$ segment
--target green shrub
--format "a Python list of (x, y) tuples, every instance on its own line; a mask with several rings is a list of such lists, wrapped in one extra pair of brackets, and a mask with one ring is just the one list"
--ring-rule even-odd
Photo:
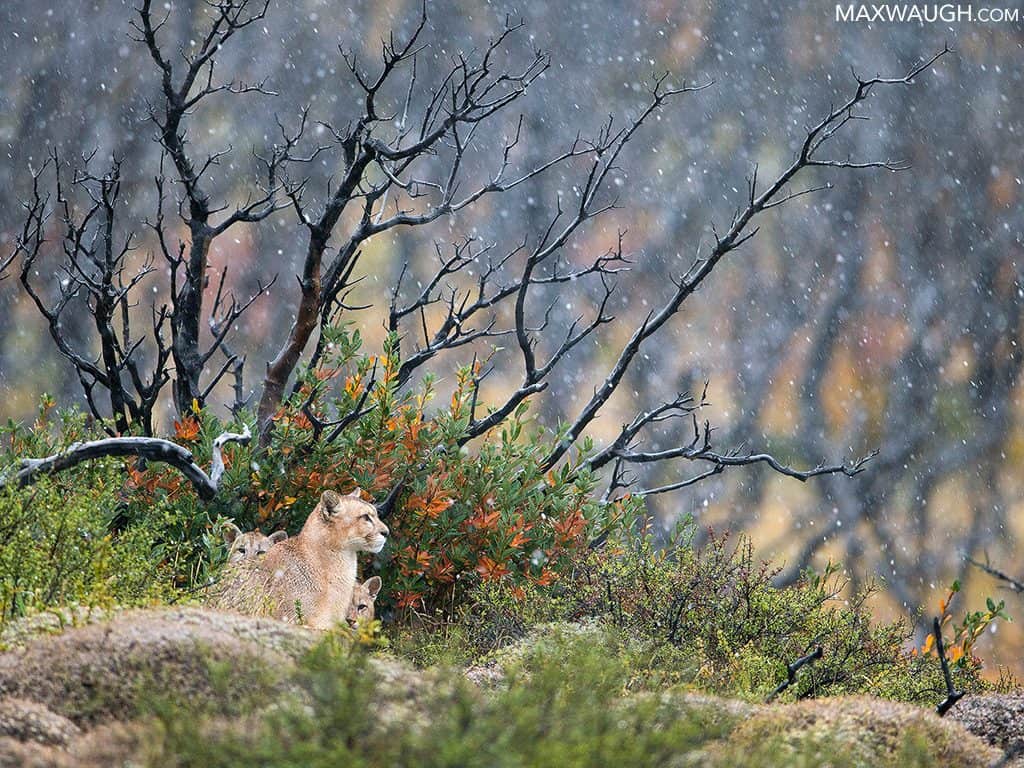
[(162, 749), (151, 757), (153, 765), (228, 766), (243, 755), (248, 763), (270, 766), (369, 766), (392, 765), (453, 766), (524, 766), (663, 765), (727, 733), (735, 721), (724, 712), (702, 708), (686, 710), (658, 697), (622, 698), (629, 670), (615, 658), (606, 656), (602, 644), (574, 642), (566, 637), (558, 646), (533, 656), (507, 688), (488, 697), (454, 676), (423, 690), (416, 713), (386, 713), (387, 687), (364, 654), (330, 639), (313, 651), (296, 680), (301, 690), (297, 698), (249, 721), (215, 727), (196, 739), (194, 712), (162, 712)]
[[(785, 589), (772, 586), (775, 570), (754, 558), (749, 540), (733, 544), (727, 536), (714, 538), (701, 550), (690, 547), (685, 525), (672, 548), (656, 550), (649, 536), (621, 533), (598, 550), (580, 556), (564, 579), (550, 588), (481, 584), (454, 625), (438, 629), (439, 639), (399, 629), (393, 630), (395, 646), (423, 664), (442, 658), (478, 659), (529, 635), (544, 623), (594, 620), (616, 631), (642, 652), (634, 656), (636, 679), (683, 682), (703, 690), (761, 701), (786, 678), (786, 665), (821, 645), (823, 658), (804, 668), (782, 697), (789, 700), (858, 693), (934, 705), (945, 695), (938, 659), (909, 652), (911, 634), (906, 622), (876, 623), (866, 606), (874, 586), (847, 600), (841, 598), (845, 585), (833, 567)], [(954, 669), (955, 684), (968, 692), (986, 689), (978, 659), (964, 658)]]
[[(124, 476), (120, 461), (107, 460), (90, 463), (69, 474), (46, 478), (25, 491), (12, 487), (0, 490), (0, 626), (17, 618), (57, 606), (76, 605), (86, 607), (141, 604), (169, 597), (173, 571), (153, 556), (160, 531), (149, 521), (129, 522), (125, 519)], [(49, 454), (56, 447), (49, 443), (42, 422), (32, 431), (9, 425), (0, 432), (4, 451), (0, 456), (0, 467), (14, 465), (16, 456)], [(69, 442), (86, 434), (82, 420), (66, 416), (62, 425), (64, 440)]]

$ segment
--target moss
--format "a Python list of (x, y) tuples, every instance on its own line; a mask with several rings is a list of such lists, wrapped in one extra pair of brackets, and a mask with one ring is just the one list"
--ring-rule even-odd
[(0, 656), (0, 695), (28, 697), (81, 724), (90, 724), (110, 718), (129, 719), (147, 708), (154, 695), (188, 704), (210, 701), (225, 703), (266, 700), (275, 690), (294, 655), (314, 642), (310, 633), (278, 623), (193, 609), (125, 611), (110, 623), (90, 625), (33, 641), (24, 647)]
[(775, 707), (763, 707), (752, 717), (746, 720), (714, 752), (714, 760), (719, 765), (756, 764), (767, 766), (819, 765), (860, 767), (956, 765), (965, 767), (990, 765), (1000, 754), (967, 734), (957, 725), (921, 708), (863, 697), (846, 697)]

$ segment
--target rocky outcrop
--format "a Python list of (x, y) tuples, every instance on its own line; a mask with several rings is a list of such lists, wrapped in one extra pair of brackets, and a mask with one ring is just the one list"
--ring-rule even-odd
[(927, 755), (928, 764), (984, 768), (998, 762), (1003, 756), (1001, 751), (968, 734), (960, 724), (940, 717), (931, 709), (872, 698), (858, 696), (811, 700), (794, 704), (761, 706), (733, 732), (722, 750), (726, 765), (730, 754), (741, 754), (748, 758), (763, 752), (768, 765), (786, 764), (786, 750), (802, 743), (805, 753), (808, 744), (827, 744), (827, 752), (823, 753), (823, 764), (831, 764), (827, 758), (833, 755), (844, 765), (902, 765), (913, 756), (916, 765)]
[[(290, 664), (295, 655), (310, 647), (318, 635), (305, 630), (273, 621), (192, 608), (125, 611), (107, 623), (93, 624), (36, 640), (0, 656), (0, 697), (30, 699), (82, 726), (110, 719), (129, 719), (136, 714), (140, 697), (152, 691), (192, 701), (206, 697), (242, 696), (251, 691), (274, 685), (280, 678), (280, 670)], [(231, 674), (218, 674), (229, 668)]]
[(20, 741), (29, 741), (47, 745), (67, 746), (68, 742), (80, 735), (81, 731), (71, 720), (55, 713), (39, 703), (23, 699), (13, 698), (0, 699), (0, 737), (8, 737)]
[[(120, 611), (104, 622), (69, 628), (60, 634), (39, 636), (0, 656), (0, 767), (87, 768), (125, 764), (129, 758), (141, 764), (161, 764), (160, 727), (145, 717), (155, 694), (164, 702), (208, 702), (215, 705), (194, 725), (196, 738), (218, 733), (243, 734), (258, 732), (262, 722), (282, 699), (306, 708), (310, 701), (296, 683), (311, 667), (295, 663), (325, 636), (321, 633), (267, 619), (192, 608)], [(655, 695), (675, 720), (696, 714), (695, 722), (713, 723), (718, 737), (679, 759), (705, 765), (790, 765), (786, 757), (821, 753), (821, 765), (901, 766), (907, 757), (921, 764), (979, 767), (995, 764), (1024, 741), (1024, 696), (993, 696), (965, 698), (943, 719), (928, 709), (863, 697), (825, 699), (791, 704), (764, 705), (735, 701), (677, 688), (662, 692), (627, 696), (616, 704), (624, 709)], [(456, 676), (440, 670), (417, 670), (403, 661), (377, 653), (367, 661), (374, 670), (372, 701), (375, 723), (400, 725), (405, 730), (430, 729), (439, 691), (454, 690)], [(545, 627), (465, 673), (482, 687), (462, 692), (475, 698), (508, 684), (504, 671), (565, 634), (600, 641), (598, 629), (585, 625)]]
[(968, 696), (958, 702), (947, 714), (947, 718), (956, 721), (969, 731), (991, 745), (998, 747), (1008, 753), (1024, 757), (1024, 694), (993, 694), (981, 696)]
[[(323, 638), (325, 634), (270, 619), (189, 607), (124, 611), (113, 615), (109, 621), (68, 628), (62, 634), (44, 634), (0, 655), (0, 768), (31, 766), (54, 768), (118, 765), (144, 747), (152, 735), (137, 719), (159, 695), (162, 702), (211, 702), (222, 715), (203, 727), (244, 728), (244, 719), (232, 719), (232, 708), (247, 709), (257, 718), (260, 708), (272, 707), (281, 693), (291, 692), (297, 660)], [(417, 671), (400, 660), (377, 654), (370, 662), (377, 679), (378, 711), (383, 723), (394, 718), (410, 723), (428, 724), (427, 713), (416, 707), (424, 692), (437, 683), (434, 674)]]

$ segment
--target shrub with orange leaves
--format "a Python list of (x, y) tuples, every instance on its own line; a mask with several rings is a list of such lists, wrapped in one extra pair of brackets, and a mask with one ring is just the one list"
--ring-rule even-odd
[(638, 503), (603, 504), (593, 497), (594, 479), (579, 464), (544, 473), (540, 465), (556, 437), (538, 430), (528, 435), (528, 411), (525, 403), (503, 423), (467, 446), (466, 431), (471, 410), (473, 365), (458, 370), (452, 398), (437, 402), (434, 378), (428, 377), (416, 388), (399, 387), (400, 360), (397, 339), (391, 338), (378, 357), (359, 356), (358, 336), (339, 331), (319, 370), (307, 371), (277, 415), (271, 445), (261, 454), (249, 446), (233, 448), (250, 456), (231, 465), (225, 481), (234, 485), (218, 497), (219, 513), (243, 526), (297, 530), (324, 487), (348, 491), (358, 486), (379, 502), (398, 486), (399, 492), (387, 520), (392, 532), (388, 547), (366, 567), (382, 576), (385, 587), (378, 604), (381, 611), (451, 613), (471, 594), (475, 585), (485, 581), (522, 585), (553, 585), (558, 573), (614, 518), (626, 518), (640, 510)]
[[(366, 563), (363, 570), (381, 575), (384, 584), (377, 610), (400, 618), (415, 611), (453, 615), (481, 583), (503, 584), (513, 588), (551, 588), (598, 533), (620, 522), (628, 527), (641, 508), (638, 502), (603, 503), (593, 495), (595, 481), (578, 456), (549, 473), (542, 463), (560, 436), (531, 426), (526, 402), (488, 433), (469, 441), (467, 430), (474, 408), (479, 362), (458, 369), (451, 396), (438, 397), (432, 376), (413, 387), (402, 380), (398, 338), (391, 335), (378, 356), (361, 355), (359, 333), (333, 328), (316, 367), (304, 370), (274, 416), (269, 444), (227, 445), (224, 450), (225, 469), (215, 500), (202, 502), (177, 471), (164, 464), (124, 461), (124, 517), (151, 520), (160, 528), (158, 559), (171, 565), (180, 586), (191, 588), (211, 576), (224, 557), (217, 526), (226, 518), (245, 529), (298, 531), (325, 488), (348, 492), (359, 486), (366, 498), (381, 502), (397, 489), (386, 521), (392, 532), (387, 549)], [(210, 467), (212, 440), (223, 431), (239, 432), (252, 416), (242, 413), (228, 423), (199, 407), (175, 423), (172, 439), (189, 448), (199, 466)]]
[(183, 418), (181, 421), (175, 420), (173, 424), (174, 428), (174, 436), (176, 440), (185, 443), (193, 442), (200, 436), (200, 424), (197, 418), (190, 415)]
[[(955, 597), (960, 591), (960, 581), (954, 581), (945, 597), (939, 601), (939, 624), (943, 637), (943, 643), (949, 663), (961, 669), (982, 667), (982, 661), (974, 652), (976, 641), (998, 620), (1011, 621), (1005, 610), (1005, 601), (1000, 600), (997, 604), (991, 597), (986, 599), (986, 607), (984, 611), (979, 610), (966, 612), (964, 619), (959, 625), (953, 620), (950, 607)], [(936, 638), (933, 633), (928, 635), (919, 652), (923, 655), (937, 655)], [(947, 628), (952, 634), (946, 635)]]

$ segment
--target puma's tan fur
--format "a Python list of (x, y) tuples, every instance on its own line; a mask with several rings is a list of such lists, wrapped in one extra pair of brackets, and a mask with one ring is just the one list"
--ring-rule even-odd
[(243, 533), (236, 525), (229, 523), (224, 530), (224, 540), (229, 546), (228, 563), (235, 563), (247, 558), (259, 556), (266, 554), (272, 546), (287, 539), (287, 533), (283, 531), (276, 531), (268, 536), (257, 530)]
[(382, 582), (379, 576), (374, 576), (361, 583), (357, 583), (353, 591), (353, 596), (347, 616), (347, 621), (350, 626), (355, 627), (362, 623), (373, 621), (375, 617), (375, 601), (381, 589)]
[(347, 619), (357, 581), (357, 552), (380, 552), (390, 531), (378, 518), (375, 507), (360, 498), (360, 490), (345, 496), (329, 490), (323, 493), (320, 502), (309, 516), (299, 534), (271, 547), (264, 557), (247, 559), (228, 567), (214, 598), (215, 605), (248, 613), (265, 613), (285, 621), (300, 623), (319, 629), (326, 629)]

